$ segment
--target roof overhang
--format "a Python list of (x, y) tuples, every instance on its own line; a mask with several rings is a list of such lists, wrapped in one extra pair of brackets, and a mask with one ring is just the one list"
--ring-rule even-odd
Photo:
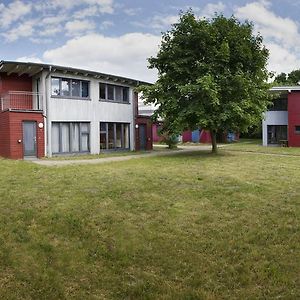
[(270, 91), (273, 92), (285, 92), (300, 91), (300, 86), (276, 86), (278, 87), (274, 87), (270, 88)]
[(5, 73), (9, 75), (13, 73), (20, 75), (26, 74), (31, 77), (35, 75), (44, 70), (55, 72), (61, 72), (65, 74), (81, 75), (87, 77), (92, 77), (96, 79), (103, 80), (113, 81), (133, 86), (146, 85), (150, 85), (151, 83), (146, 82), (124, 77), (93, 71), (88, 70), (62, 66), (48, 64), (27, 62), (5, 61), (0, 61), (0, 73)]

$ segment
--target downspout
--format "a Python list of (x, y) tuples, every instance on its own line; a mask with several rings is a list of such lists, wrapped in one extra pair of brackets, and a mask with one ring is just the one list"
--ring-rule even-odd
[(48, 83), (48, 79), (52, 71), (52, 66), (49, 66), (49, 70), (45, 78), (45, 111), (44, 116), (46, 120), (46, 152), (49, 157), (51, 156), (51, 151), (49, 151), (49, 146), (51, 139), (50, 132), (49, 128), (51, 127), (51, 120), (49, 117), (49, 106), (50, 108), (49, 102), (49, 98)]

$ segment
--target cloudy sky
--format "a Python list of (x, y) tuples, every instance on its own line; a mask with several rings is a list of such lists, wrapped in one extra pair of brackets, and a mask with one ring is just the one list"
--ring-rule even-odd
[(255, 30), (263, 35), (265, 44), (270, 51), (269, 70), (277, 72), (287, 72), (300, 67), (300, 25), (299, 20), (300, 0), (252, 0), (212, 1), (192, 0), (43, 0), (26, 1), (20, 0), (13, 1), (0, 1), (0, 33), (1, 37), (0, 60), (14, 60), (51, 63), (61, 65), (77, 67), (139, 79), (153, 82), (156, 77), (155, 71), (147, 69), (147, 58), (157, 52), (160, 40), (161, 32), (168, 30), (171, 24), (177, 21), (179, 11), (191, 7), (199, 17), (210, 17), (216, 12), (229, 16), (233, 14), (241, 20), (249, 19), (255, 23)]

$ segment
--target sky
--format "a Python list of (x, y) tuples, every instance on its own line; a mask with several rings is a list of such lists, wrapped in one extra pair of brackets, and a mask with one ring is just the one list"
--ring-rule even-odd
[(216, 13), (221, 13), (227, 16), (235, 15), (240, 21), (248, 20), (254, 23), (255, 33), (259, 33), (263, 36), (265, 46), (271, 51), (268, 66), (269, 71), (278, 73), (291, 71), (300, 68), (300, 0), (251, 0), (216, 1), (188, 0), (43, 0), (28, 1), (22, 0), (0, 1), (0, 33), (1, 37), (0, 60), (13, 60), (29, 62), (39, 62), (87, 69), (152, 82), (156, 81), (157, 75), (156, 70), (149, 70), (147, 59), (151, 56), (155, 56), (158, 50), (162, 32), (170, 29), (172, 24), (177, 22), (179, 12), (192, 8), (195, 14), (200, 18), (204, 17), (210, 18)]

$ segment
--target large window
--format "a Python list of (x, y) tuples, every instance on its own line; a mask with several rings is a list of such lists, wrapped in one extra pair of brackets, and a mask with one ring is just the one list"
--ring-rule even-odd
[(81, 99), (88, 99), (89, 97), (89, 82), (87, 81), (66, 78), (52, 77), (51, 80), (51, 94), (52, 96), (65, 97), (69, 97)]
[(113, 101), (121, 103), (129, 103), (129, 88), (127, 87), (109, 84), (101, 83), (99, 85), (99, 94), (100, 100), (111, 101)]
[(287, 126), (285, 125), (269, 125), (267, 126), (268, 136), (268, 144), (280, 144), (282, 140), (283, 141), (286, 141), (287, 139)]
[(285, 98), (284, 96), (280, 98), (274, 99), (272, 104), (270, 105), (269, 110), (272, 111), (287, 111), (287, 105), (288, 101), (286, 96)]
[(127, 123), (119, 123), (105, 122), (101, 122), (100, 125), (100, 149), (103, 150), (117, 150), (128, 149), (130, 148), (129, 137), (129, 124)]
[(85, 152), (89, 152), (90, 123), (86, 122), (52, 122), (52, 153), (72, 153)]

